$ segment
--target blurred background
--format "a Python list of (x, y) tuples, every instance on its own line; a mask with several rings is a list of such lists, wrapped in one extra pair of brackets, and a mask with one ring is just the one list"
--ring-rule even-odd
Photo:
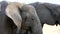
[[(47, 3), (58, 4), (60, 5), (60, 0), (0, 0), (0, 2), (3, 1), (11, 2), (15, 2), (26, 3), (27, 4), (36, 2)], [(43, 30), (43, 34), (60, 34), (60, 25), (56, 26), (57, 25), (52, 26), (50, 25), (44, 24)]]
[(4, 1), (15, 2), (20, 2), (28, 4), (28, 3), (39, 2), (43, 3), (46, 2), (56, 4), (60, 4), (60, 0), (0, 0), (0, 1)]

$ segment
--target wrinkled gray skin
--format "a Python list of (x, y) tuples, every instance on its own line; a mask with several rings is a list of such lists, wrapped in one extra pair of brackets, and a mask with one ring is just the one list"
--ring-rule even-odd
[[(27, 32), (29, 32), (27, 33), (28, 34), (28, 33), (31, 33), (32, 34), (33, 33), (33, 34), (42, 34), (42, 27), (41, 27), (40, 21), (36, 13), (36, 11), (35, 11), (34, 7), (31, 6), (29, 5), (26, 5), (21, 8), (22, 9), (21, 16), (22, 16), (22, 19), (23, 19), (22, 26), (21, 27), (22, 27), (22, 31), (23, 33), (19, 33), (19, 34), (26, 34), (24, 33), (24, 29), (25, 29), (25, 31), (27, 30)], [(7, 17), (7, 15), (5, 14), (5, 10), (7, 5), (8, 5), (7, 2), (4, 1), (3, 2), (0, 2), (1, 5), (1, 8), (0, 9), (2, 10), (0, 11), (0, 27), (2, 27), (0, 28), (0, 34), (17, 34), (15, 33), (17, 31), (15, 30), (17, 28), (13, 21), (11, 18)], [(32, 10), (31, 12), (30, 10)], [(14, 32), (14, 30), (16, 31)], [(27, 8), (25, 9), (25, 8)], [(30, 29), (32, 29), (30, 30)], [(22, 27), (23, 26), (23, 27)], [(13, 33), (14, 32), (14, 33)]]
[[(22, 22), (22, 26), (24, 26), (22, 27), (22, 32), (24, 32), (24, 30), (23, 29), (27, 30), (28, 33), (27, 34), (29, 34), (31, 32), (31, 33), (33, 33), (33, 34), (42, 34), (42, 27), (41, 27), (41, 24), (42, 24), (42, 26), (43, 26), (44, 23), (49, 24), (49, 25), (60, 24), (60, 6), (59, 5), (55, 5), (55, 4), (49, 4), (49, 3), (41, 4), (38, 1), (37, 3), (31, 3), (30, 5), (34, 6), (35, 7), (35, 9), (30, 6), (28, 6), (26, 5), (21, 8), (22, 12), (21, 12), (21, 16), (22, 16), (23, 22)], [(1, 8), (2, 8), (0, 13), (0, 22), (2, 23), (0, 24), (1, 26), (0, 26), (1, 28), (0, 28), (0, 34), (12, 34), (12, 31), (13, 31), (13, 25), (12, 25), (13, 21), (5, 15), (5, 9), (7, 4), (8, 4), (4, 2), (0, 2), (1, 5), (4, 5)], [(36, 9), (36, 12), (35, 12), (35, 9)], [(40, 24), (40, 21), (41, 21), (41, 24)], [(39, 21), (40, 18), (40, 21)], [(10, 22), (10, 23), (7, 22)], [(22, 33), (25, 34), (25, 33)], [(37, 12), (37, 14), (36, 13)], [(37, 16), (37, 15), (39, 15)], [(39, 16), (39, 18), (38, 17)], [(31, 12), (32, 11), (32, 12)], [(11, 24), (10, 23), (11, 23)], [(15, 27), (14, 28), (15, 28)], [(29, 31), (30, 31), (30, 32)]]
[(49, 10), (50, 10), (51, 13), (55, 20), (55, 24), (58, 25), (56, 24), (60, 24), (60, 5), (47, 3), (42, 4)]
[(12, 34), (13, 32), (13, 26), (14, 24), (12, 20), (6, 16), (5, 12), (6, 6), (9, 4), (7, 2), (3, 1), (1, 2), (0, 3), (0, 34)]
[[(21, 16), (23, 21), (22, 20), (23, 23), (22, 24), (23, 28), (22, 26), (22, 32), (24, 28), (26, 30), (27, 30), (28, 33), (22, 33), (24, 34), (28, 34), (32, 33), (30, 34), (42, 34), (42, 29), (41, 24), (39, 18), (36, 13), (36, 11), (34, 7), (30, 5), (25, 5), (20, 9), (22, 10), (21, 14), (22, 12)], [(29, 33), (29, 32), (30, 32), (30, 33)]]
[(35, 7), (37, 14), (41, 22), (42, 28), (45, 23), (49, 25), (55, 25), (60, 24), (60, 5), (48, 3), (44, 3), (36, 2), (35, 3), (31, 3), (28, 5), (31, 5)]
[(50, 11), (51, 10), (49, 10), (41, 3), (38, 2), (34, 3), (29, 4), (33, 6), (34, 6), (36, 10), (38, 16), (41, 22), (42, 26), (43, 26), (44, 23), (51, 25), (54, 25), (55, 23), (55, 21)]
[(8, 4), (6, 1), (2, 1), (1, 3), (0, 1), (0, 34), (16, 34), (16, 29), (17, 27), (11, 18), (10, 18), (6, 15), (5, 10)]

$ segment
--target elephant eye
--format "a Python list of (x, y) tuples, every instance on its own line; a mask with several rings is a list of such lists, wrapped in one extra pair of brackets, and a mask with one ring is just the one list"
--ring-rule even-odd
[(33, 17), (32, 20), (34, 20)]
[(25, 22), (27, 19), (27, 15), (25, 18)]

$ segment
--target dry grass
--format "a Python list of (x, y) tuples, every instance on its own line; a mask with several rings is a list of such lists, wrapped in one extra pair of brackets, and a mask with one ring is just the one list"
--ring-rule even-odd
[(43, 30), (43, 34), (60, 34), (60, 25), (56, 26), (57, 25), (52, 26), (45, 24), (44, 25)]

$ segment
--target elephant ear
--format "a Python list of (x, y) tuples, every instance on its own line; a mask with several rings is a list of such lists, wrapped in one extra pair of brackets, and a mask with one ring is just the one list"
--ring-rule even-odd
[(13, 21), (17, 27), (18, 29), (18, 31), (21, 27), (22, 17), (21, 19), (19, 8), (18, 10), (18, 5), (16, 5), (17, 3), (16, 4), (12, 3), (8, 5), (5, 12), (6, 12), (6, 15), (13, 20)]

